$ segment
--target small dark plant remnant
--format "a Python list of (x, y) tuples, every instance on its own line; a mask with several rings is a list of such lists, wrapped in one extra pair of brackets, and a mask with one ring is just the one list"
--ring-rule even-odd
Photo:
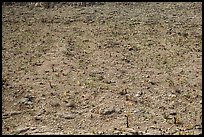
[(52, 71), (55, 72), (54, 69), (54, 64), (52, 64)]
[(126, 124), (127, 128), (129, 128), (128, 117), (128, 115), (125, 115), (126, 119)]
[(48, 81), (51, 88), (53, 88), (53, 87), (50, 81)]

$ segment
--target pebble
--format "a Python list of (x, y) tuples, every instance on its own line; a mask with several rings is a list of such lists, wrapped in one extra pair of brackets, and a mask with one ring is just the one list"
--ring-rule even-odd
[(11, 112), (3, 114), (3, 116), (10, 116), (8, 115), (12, 116), (15, 115), (20, 114), (23, 112), (21, 111), (11, 111)]
[(136, 130), (129, 128), (125, 129), (127, 130), (127, 132), (131, 133), (133, 135), (139, 135), (139, 134)]
[(19, 103), (26, 104), (28, 104), (26, 103), (30, 100), (27, 98), (24, 98), (20, 99)]
[(16, 129), (15, 133), (19, 134), (26, 131), (30, 129), (29, 127), (24, 127), (26, 128), (22, 127), (20, 127)]
[(62, 76), (67, 76), (69, 74), (69, 70), (63, 70), (62, 74), (64, 75)]
[(32, 105), (33, 104), (32, 99), (34, 97), (30, 96), (26, 96), (28, 97), (25, 97), (21, 99), (20, 100), (17, 104), (19, 103), (27, 105)]
[(51, 72), (53, 71), (49, 68), (46, 68), (44, 71), (46, 73)]
[(36, 130), (38, 128), (36, 127), (30, 127), (30, 130)]
[(102, 131), (98, 131), (99, 136), (100, 135), (103, 135), (105, 133)]
[(120, 95), (126, 95), (127, 94), (127, 90), (125, 89), (123, 89), (120, 93)]
[(202, 130), (196, 130), (196, 129), (192, 131), (194, 134), (195, 135), (202, 135)]
[(121, 132), (117, 130), (112, 133), (115, 135), (119, 135)]
[(82, 134), (86, 135), (95, 135), (93, 133), (89, 132), (85, 133)]
[(132, 133), (128, 132), (122, 132), (121, 136), (122, 135), (134, 135)]
[(103, 111), (104, 116), (105, 115), (109, 115), (115, 112), (115, 108), (114, 107), (111, 107), (106, 109)]
[(40, 116), (46, 112), (45, 109), (41, 109), (37, 114), (37, 116)]
[(71, 62), (68, 60), (63, 60), (63, 64), (69, 64)]
[(43, 64), (44, 60), (39, 60), (35, 62), (34, 65), (39, 66), (41, 66)]
[(162, 134), (160, 130), (156, 129), (149, 128), (147, 131), (146, 135), (161, 135)]
[(66, 105), (66, 107), (74, 107), (75, 105), (74, 101), (69, 101)]
[(122, 112), (122, 110), (121, 109), (117, 107), (116, 109), (115, 107), (115, 112), (119, 114), (123, 113)]
[(51, 102), (51, 106), (56, 107), (60, 106), (59, 101), (54, 100)]
[(54, 132), (56, 133), (52, 132), (42, 132), (40, 133), (35, 133), (32, 135), (63, 135), (65, 133), (61, 132)]
[(141, 97), (143, 93), (144, 92), (139, 91), (135, 96), (136, 97)]
[(35, 118), (34, 116), (35, 120), (42, 120), (42, 117), (40, 116), (35, 116)]
[(74, 119), (76, 116), (74, 114), (66, 113), (60, 113), (59, 116), (66, 119)]

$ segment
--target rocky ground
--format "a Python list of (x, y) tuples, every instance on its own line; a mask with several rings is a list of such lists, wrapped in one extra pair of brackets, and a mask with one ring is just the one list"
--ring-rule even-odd
[(2, 128), (3, 134), (33, 134), (137, 134), (142, 135), (149, 134), (164, 135), (171, 134), (202, 134), (202, 44), (202, 3), (167, 3), (155, 3), (142, 2), (133, 4), (109, 3), (81, 6), (64, 5), (45, 8), (41, 6), (31, 7), (32, 6), (2, 5), (2, 64), (3, 68), (2, 75)]

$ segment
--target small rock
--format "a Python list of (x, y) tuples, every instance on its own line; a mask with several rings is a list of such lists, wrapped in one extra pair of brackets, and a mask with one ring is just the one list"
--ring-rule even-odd
[(132, 133), (128, 132), (122, 132), (121, 136), (122, 135), (134, 135)]
[(76, 116), (73, 114), (67, 113), (58, 114), (60, 115), (60, 117), (67, 119), (74, 119)]
[(75, 107), (75, 105), (74, 101), (69, 101), (66, 105), (66, 107)]
[(139, 135), (139, 133), (133, 129), (129, 128), (128, 127), (127, 132), (128, 132), (132, 134), (133, 135)]
[(130, 99), (130, 95), (128, 94), (125, 95), (126, 101), (129, 101)]
[(89, 132), (85, 133), (82, 134), (86, 135), (95, 135), (93, 133)]
[(161, 135), (162, 134), (160, 130), (158, 129), (154, 129), (150, 128), (148, 129), (146, 134), (147, 134), (150, 135), (148, 134), (155, 135)]
[(38, 128), (36, 127), (30, 127), (30, 130), (36, 130)]
[(25, 127), (20, 127), (16, 129), (15, 133), (19, 134), (23, 132), (25, 132), (31, 128), (27, 127), (23, 128)]
[(43, 118), (40, 116), (35, 116), (35, 118), (34, 116), (35, 120), (41, 120)]
[(174, 116), (178, 113), (176, 111), (173, 111), (168, 114)]
[(194, 131), (194, 135), (202, 135), (202, 130), (200, 131), (196, 131), (198, 130)]
[(105, 133), (102, 131), (98, 131), (98, 135), (103, 135)]
[(127, 93), (127, 89), (123, 89), (120, 93), (120, 95), (126, 95)]
[(61, 132), (54, 132), (56, 133), (52, 132), (41, 132), (39, 133), (34, 133), (34, 135), (63, 135), (65, 133)]
[(55, 107), (59, 107), (60, 105), (59, 101), (55, 100), (51, 101), (51, 106)]
[(40, 116), (46, 112), (45, 109), (41, 109), (37, 114), (37, 116)]
[(19, 103), (26, 104), (28, 104), (26, 103), (30, 100), (27, 98), (24, 98), (20, 99)]
[(187, 134), (188, 135), (202, 135), (202, 130), (194, 129), (193, 130), (189, 130)]
[(64, 65), (65, 64), (69, 64), (71, 62), (68, 60), (63, 60)]
[(15, 115), (20, 114), (23, 112), (21, 111), (12, 111), (3, 115), (10, 115), (11, 116)]
[(30, 101), (29, 101), (25, 104), (30, 105), (34, 104)]
[(34, 65), (39, 66), (41, 66), (43, 64), (44, 60), (38, 60), (38, 61), (34, 63)]
[(55, 74), (58, 78), (60, 75), (57, 71)]
[(31, 99), (26, 97), (25, 97), (21, 99), (20, 99), (17, 104), (14, 105), (17, 105), (18, 103), (28, 105), (32, 105), (33, 104)]
[(105, 115), (109, 115), (115, 112), (115, 108), (114, 107), (110, 107), (112, 108), (105, 109), (103, 113)]
[(121, 109), (117, 107), (116, 109), (115, 107), (115, 112), (119, 114), (123, 113), (122, 112), (122, 110)]
[(53, 71), (49, 68), (47, 68), (43, 71), (45, 71), (45, 73), (51, 72)]
[(114, 135), (118, 135), (122, 133), (121, 132), (117, 130), (113, 132)]
[(63, 70), (62, 74), (63, 76), (67, 76), (69, 74), (69, 70)]
[(136, 93), (135, 97), (139, 97), (142, 96), (143, 93), (140, 91), (137, 92), (139, 93)]
[(9, 115), (3, 114), (2, 119), (10, 118), (9, 117)]

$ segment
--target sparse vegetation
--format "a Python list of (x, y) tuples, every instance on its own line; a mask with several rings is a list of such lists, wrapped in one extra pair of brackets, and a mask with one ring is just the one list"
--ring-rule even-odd
[(2, 77), (2, 134), (96, 134), (130, 134), (134, 135), (138, 134), (175, 135), (202, 134), (202, 62), (202, 3), (197, 2), (179, 3), (147, 2), (97, 3), (63, 3), (27, 3), (23, 4), (3, 3), (2, 10), (2, 62), (3, 66)]

